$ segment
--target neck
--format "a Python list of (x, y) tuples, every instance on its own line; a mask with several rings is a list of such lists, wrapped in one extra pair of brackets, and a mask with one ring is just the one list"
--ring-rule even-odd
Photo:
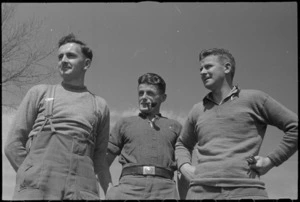
[(223, 99), (225, 99), (228, 94), (229, 94), (233, 87), (233, 85), (223, 85), (220, 89), (216, 89), (212, 91), (213, 98), (216, 103), (220, 103)]
[(159, 110), (155, 110), (153, 111), (149, 112), (151, 113), (141, 113), (145, 115), (144, 116), (150, 120), (152, 120), (155, 116), (159, 114)]
[(62, 82), (67, 85), (78, 87), (85, 87), (84, 83), (84, 79), (82, 78), (83, 79), (72, 80), (68, 80), (64, 79)]

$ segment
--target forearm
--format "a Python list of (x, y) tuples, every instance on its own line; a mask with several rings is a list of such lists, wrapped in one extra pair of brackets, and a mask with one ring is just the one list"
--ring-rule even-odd
[(102, 165), (102, 169), (99, 170), (101, 171), (97, 174), (98, 176), (98, 177), (100, 184), (104, 191), (106, 193), (109, 187), (112, 186), (112, 181), (111, 174), (109, 169), (116, 156), (117, 155), (114, 155), (109, 152), (107, 152), (106, 155), (105, 160), (104, 160)]
[(277, 167), (284, 162), (296, 152), (298, 148), (298, 115), (288, 109), (284, 106), (273, 99), (273, 98), (269, 97), (266, 102), (264, 106), (265, 106), (265, 111), (268, 122), (268, 124), (275, 126), (284, 132), (284, 135), (281, 141), (274, 151), (268, 155), (268, 156)]
[(99, 172), (97, 174), (99, 182), (105, 194), (106, 194), (108, 189), (111, 184), (112, 186), (112, 180), (110, 172), (108, 166), (106, 165), (108, 164), (104, 165), (102, 170)]
[(11, 125), (7, 135), (7, 141), (5, 145), (5, 149), (4, 151), (13, 168), (17, 171), (27, 155), (26, 148), (26, 144), (28, 140), (28, 136), (32, 128), (34, 123), (37, 116), (37, 109), (36, 105), (37, 96), (32, 88), (26, 95), (22, 101), (14, 117)]
[(188, 163), (184, 163), (180, 168), (180, 171), (189, 181), (194, 178), (195, 167)]
[(187, 164), (191, 164), (192, 156), (192, 150), (188, 149), (182, 142), (179, 138), (175, 146), (175, 155), (177, 163), (178, 169), (184, 164), (189, 163)]
[(25, 148), (22, 144), (21, 142), (16, 141), (10, 143), (6, 146), (4, 151), (6, 156), (8, 159), (10, 163), (16, 172), (18, 172), (17, 171), (23, 162), (27, 155), (27, 152)]

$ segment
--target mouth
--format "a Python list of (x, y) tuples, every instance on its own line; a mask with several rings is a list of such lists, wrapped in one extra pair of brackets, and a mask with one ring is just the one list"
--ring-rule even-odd
[(150, 101), (146, 102), (148, 101), (141, 101), (140, 103), (140, 107), (144, 108), (151, 109), (151, 102)]
[(147, 102), (140, 102), (140, 105), (146, 106), (150, 106), (151, 103)]
[(67, 71), (68, 70), (73, 68), (69, 65), (62, 65), (60, 69), (63, 71)]
[(205, 82), (211, 78), (209, 77), (205, 77), (207, 78), (202, 78), (203, 82)]

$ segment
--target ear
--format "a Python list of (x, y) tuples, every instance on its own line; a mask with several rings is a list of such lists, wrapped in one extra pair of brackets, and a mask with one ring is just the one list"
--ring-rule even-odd
[(166, 100), (167, 96), (167, 94), (163, 94), (162, 97), (162, 101), (160, 102), (164, 102)]
[(224, 66), (225, 70), (225, 73), (228, 74), (231, 72), (232, 68), (231, 63), (227, 62), (226, 62)]
[(86, 58), (84, 64), (84, 69), (85, 71), (89, 68), (91, 64), (91, 60), (88, 58)]

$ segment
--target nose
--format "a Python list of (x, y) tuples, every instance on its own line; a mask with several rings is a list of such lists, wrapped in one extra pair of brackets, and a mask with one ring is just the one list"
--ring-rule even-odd
[(207, 73), (206, 69), (204, 68), (200, 68), (200, 74), (202, 75)]
[(146, 93), (145, 92), (141, 95), (141, 99), (147, 98), (146, 97)]
[(64, 55), (61, 60), (62, 63), (64, 63), (68, 61), (67, 57)]

